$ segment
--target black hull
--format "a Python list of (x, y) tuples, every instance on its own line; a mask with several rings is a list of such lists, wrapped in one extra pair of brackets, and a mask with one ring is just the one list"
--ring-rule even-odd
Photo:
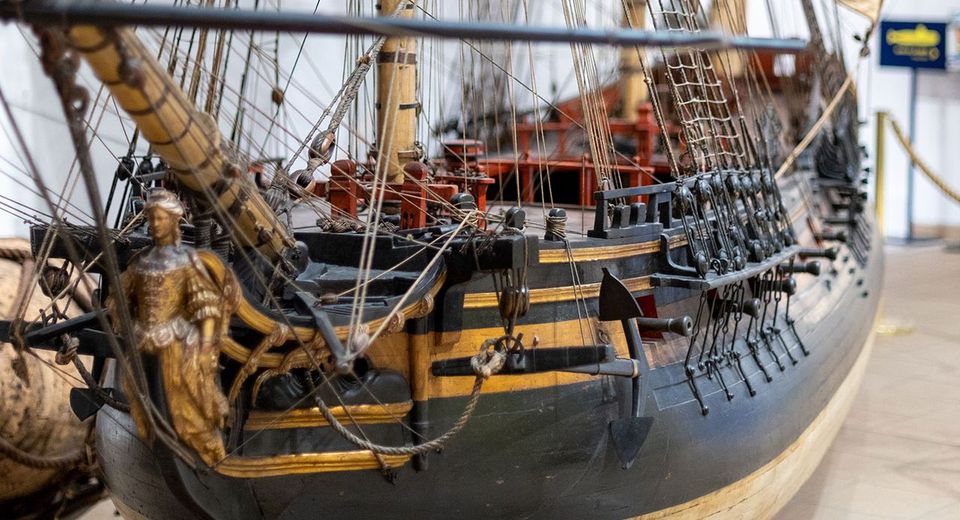
[[(761, 357), (774, 381), (767, 383), (752, 360), (745, 360), (746, 373), (758, 395), (750, 397), (742, 380), (730, 386), (735, 397), (729, 402), (715, 381), (699, 376), (696, 381), (711, 412), (704, 416), (689, 389), (680, 363), (658, 367), (651, 372), (652, 389), (646, 394), (645, 413), (654, 417), (653, 427), (632, 468), (624, 471), (611, 445), (607, 423), (620, 416), (630, 392), (627, 379), (608, 377), (563, 386), (485, 395), (466, 429), (440, 454), (429, 454), (423, 472), (406, 463), (392, 485), (375, 470), (240, 479), (209, 473), (198, 476), (162, 453), (151, 453), (132, 434), (130, 418), (113, 410), (102, 410), (98, 424), (98, 446), (109, 486), (123, 513), (151, 518), (381, 518), (517, 517), (536, 518), (622, 518), (654, 512), (682, 504), (736, 483), (775, 459), (800, 437), (833, 397), (861, 353), (878, 306), (882, 273), (882, 255), (876, 247), (863, 268), (843, 249), (831, 268), (797, 294), (792, 305), (797, 331), (811, 354), (805, 357), (789, 329), (782, 334), (797, 364), (793, 365), (783, 349), (776, 350), (786, 369), (781, 372), (771, 357)], [(462, 411), (466, 398), (430, 399), (431, 435), (444, 431)], [(302, 430), (290, 443), (305, 442), (316, 431)], [(723, 374), (729, 384), (736, 380), (732, 368)], [(473, 324), (483, 321), (480, 315), (464, 319)]]

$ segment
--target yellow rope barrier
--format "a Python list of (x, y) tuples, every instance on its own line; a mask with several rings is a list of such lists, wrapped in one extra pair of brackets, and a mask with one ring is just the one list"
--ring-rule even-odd
[(948, 197), (956, 202), (960, 203), (960, 192), (953, 189), (940, 177), (933, 172), (930, 168), (918, 155), (905, 135), (898, 123), (888, 115), (883, 119), (889, 122), (896, 136), (913, 163), (924, 173), (931, 182), (935, 185)]

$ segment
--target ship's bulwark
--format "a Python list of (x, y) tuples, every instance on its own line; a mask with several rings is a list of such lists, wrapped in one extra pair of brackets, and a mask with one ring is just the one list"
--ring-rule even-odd
[[(769, 357), (763, 359), (774, 380), (767, 384), (749, 358), (744, 363), (757, 395), (750, 398), (742, 382), (732, 385), (733, 400), (728, 402), (715, 382), (699, 376), (697, 382), (711, 410), (705, 417), (691, 397), (679, 364), (657, 367), (651, 372), (652, 391), (646, 395), (645, 412), (654, 417), (653, 427), (632, 469), (623, 471), (609, 441), (608, 422), (618, 417), (629, 393), (628, 380), (606, 377), (558, 387), (485, 395), (466, 429), (440, 454), (429, 454), (426, 471), (415, 471), (410, 463), (399, 470), (397, 482), (390, 484), (375, 470), (239, 479), (210, 474), (195, 476), (170, 459), (156, 458), (134, 438), (128, 416), (104, 408), (98, 423), (98, 442), (109, 485), (122, 513), (151, 518), (204, 518), (204, 513), (182, 505), (193, 501), (215, 518), (474, 518), (505, 517), (546, 518), (625, 518), (669, 509), (742, 481), (792, 446), (830, 402), (860, 356), (878, 306), (883, 259), (876, 247), (866, 267), (857, 266), (844, 249), (834, 267), (797, 294), (791, 307), (800, 334), (811, 355), (804, 357), (788, 329), (783, 334), (799, 364), (791, 365), (781, 350), (780, 356), (787, 369), (781, 373)], [(430, 400), (431, 435), (444, 431), (463, 411), (464, 397)], [(790, 489), (771, 490), (783, 502)], [(318, 433), (303, 429), (304, 442)], [(288, 448), (296, 452), (296, 435)], [(731, 493), (730, 504), (742, 499)]]

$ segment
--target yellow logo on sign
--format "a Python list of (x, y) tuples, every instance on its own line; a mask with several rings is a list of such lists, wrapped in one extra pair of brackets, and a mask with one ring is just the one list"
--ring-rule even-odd
[(918, 24), (915, 28), (911, 29), (893, 30), (888, 30), (886, 34), (886, 41), (888, 45), (899, 45), (915, 47), (934, 47), (940, 44), (940, 34), (936, 31), (930, 30), (923, 24)]

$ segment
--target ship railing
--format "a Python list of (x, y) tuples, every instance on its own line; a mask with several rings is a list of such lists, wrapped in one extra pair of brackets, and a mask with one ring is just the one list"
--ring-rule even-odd
[[(596, 191), (593, 196), (595, 203), (595, 217), (593, 229), (587, 231), (588, 236), (595, 238), (621, 238), (649, 234), (654, 228), (657, 232), (674, 227), (672, 215), (673, 193), (675, 189), (675, 182), (661, 184)], [(622, 203), (632, 198), (638, 198), (646, 202)]]
[[(778, 199), (768, 186), (762, 185), (763, 171), (731, 170), (709, 172), (675, 182), (598, 191), (593, 196), (596, 205), (593, 229), (588, 231), (589, 237), (610, 239), (659, 234), (662, 242), (658, 272), (651, 277), (655, 286), (684, 287), (697, 290), (708, 290), (754, 277), (794, 257), (800, 249), (793, 243), (791, 231), (776, 218), (777, 208), (771, 207)], [(673, 251), (666, 245), (678, 236), (686, 237), (687, 247)]]

